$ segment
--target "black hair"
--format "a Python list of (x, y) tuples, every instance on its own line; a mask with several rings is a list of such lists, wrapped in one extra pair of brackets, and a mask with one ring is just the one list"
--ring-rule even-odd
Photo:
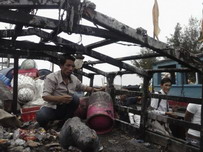
[(172, 82), (170, 78), (164, 78), (161, 80), (161, 84), (162, 86), (165, 82), (166, 83), (170, 82), (172, 85)]
[(70, 60), (75, 61), (75, 57), (69, 54), (61, 56), (59, 62), (60, 66), (64, 65), (66, 62), (66, 60)]

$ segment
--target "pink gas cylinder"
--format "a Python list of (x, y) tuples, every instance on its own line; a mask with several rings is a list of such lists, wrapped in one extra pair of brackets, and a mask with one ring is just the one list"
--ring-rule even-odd
[(87, 125), (91, 128), (95, 130), (97, 134), (102, 134), (110, 132), (112, 130), (114, 122), (114, 115), (113, 104), (111, 96), (108, 93), (99, 91), (101, 92), (93, 92), (89, 98), (89, 104), (87, 112)]

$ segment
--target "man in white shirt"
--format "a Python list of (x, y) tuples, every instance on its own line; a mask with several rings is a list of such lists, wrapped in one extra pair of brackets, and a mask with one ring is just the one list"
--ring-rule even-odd
[[(155, 114), (163, 115), (167, 115), (170, 116), (174, 118), (176, 118), (176, 115), (172, 112), (169, 111), (169, 105), (167, 101), (168, 100), (162, 99), (153, 98), (151, 99), (150, 108), (152, 110), (148, 111)], [(168, 125), (168, 124), (161, 122), (154, 120), (156, 121), (151, 121), (151, 123), (150, 124), (153, 130), (161, 133), (167, 135), (171, 135), (171, 131)], [(159, 94), (167, 95), (170, 90), (172, 83), (171, 79), (167, 77), (168, 78), (163, 78), (161, 81), (161, 86), (160, 84), (161, 90), (158, 92), (155, 93)]]
[[(185, 120), (190, 122), (193, 123), (201, 125), (201, 106), (202, 105), (198, 104), (189, 103), (187, 107), (187, 109), (185, 115)], [(200, 131), (195, 130), (191, 129), (188, 129), (186, 137), (187, 142), (188, 142), (193, 145), (198, 146), (200, 146)]]

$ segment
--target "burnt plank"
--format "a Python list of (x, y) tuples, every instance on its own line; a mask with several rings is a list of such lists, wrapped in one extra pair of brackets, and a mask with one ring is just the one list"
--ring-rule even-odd
[(85, 48), (81, 45), (79, 45), (77, 44), (72, 42), (57, 36), (53, 37), (52, 38), (52, 34), (49, 33), (41, 30), (39, 29), (34, 28), (30, 28), (29, 30), (28, 28), (28, 31), (38, 36), (43, 39), (51, 39), (53, 43), (55, 43), (57, 45), (63, 45), (71, 49), (72, 50), (78, 50), (83, 49)]
[[(16, 35), (12, 36), (12, 41), (15, 41), (17, 38), (20, 32), (21, 33), (22, 32), (23, 24), (18, 24), (16, 25), (15, 25), (14, 31), (15, 29), (15, 34)], [(21, 12), (24, 13), (29, 14), (31, 10), (29, 9), (21, 9), (17, 10), (17, 12)]]
[(67, 47), (57, 46), (50, 45), (46, 45), (41, 43), (35, 43), (27, 41), (15, 41), (15, 43), (12, 42), (14, 41), (4, 39), (0, 39), (0, 47), (3, 48), (10, 48), (15, 47), (15, 49), (25, 49), (29, 51), (35, 51), (40, 52), (44, 50), (44, 51), (57, 52), (61, 52), (68, 53), (72, 54), (75, 53), (75, 50), (67, 49)]
[(120, 129), (129, 134), (130, 135), (134, 136), (135, 138), (139, 137), (140, 132), (139, 128), (135, 128), (134, 125), (124, 121), (117, 119), (115, 119), (115, 126)]
[[(68, 29), (67, 28), (67, 22), (63, 21), (60, 21), (49, 18), (43, 17), (38, 16), (25, 13), (8, 10), (0, 10), (0, 21), (3, 22), (14, 24), (21, 24), (25, 26), (29, 26), (38, 28), (51, 29), (55, 31), (59, 31), (59, 32), (63, 31), (64, 32), (69, 33)], [(117, 40), (119, 39), (125, 41), (130, 41), (130, 39), (123, 37), (110, 31), (104, 29), (100, 29), (88, 26), (82, 25), (78, 25), (76, 26), (75, 26), (72, 32), (78, 34), (82, 34), (100, 37), (108, 39), (113, 39)], [(53, 35), (49, 37), (50, 41), (53, 36)], [(57, 32), (52, 33), (57, 35)], [(59, 25), (60, 22), (60, 27)]]
[(90, 44), (85, 46), (87, 49), (92, 49), (106, 45), (110, 44), (115, 42), (115, 40), (106, 39), (108, 40), (104, 40)]
[(58, 20), (50, 19), (51, 18), (39, 17), (34, 15), (26, 14), (28, 13), (19, 12), (8, 10), (0, 10), (0, 21), (3, 22), (15, 24), (22, 24), (26, 26), (30, 26), (42, 28), (49, 29), (54, 29), (58, 26), (59, 22)]
[(131, 112), (131, 113), (140, 115), (141, 113), (141, 111), (139, 110), (134, 109), (131, 107), (123, 106), (119, 105), (115, 105), (114, 107), (117, 111), (128, 112), (128, 113)]
[(83, 15), (84, 18), (108, 29), (111, 31), (117, 32), (124, 35), (134, 39), (136, 43), (140, 44), (145, 47), (147, 47), (161, 54), (178, 62), (188, 67), (193, 68), (199, 71), (201, 71), (203, 66), (203, 63), (199, 60), (198, 60), (196, 56), (186, 51), (182, 50), (182, 51), (171, 48), (166, 44), (160, 41), (158, 41), (147, 35), (146, 31), (142, 30), (136, 30), (120, 22), (113, 18), (109, 17), (108, 16), (98, 12), (91, 9), (85, 9)]
[(103, 71), (90, 66), (86, 65), (82, 67), (86, 69), (87, 69), (96, 73), (100, 74), (104, 76), (107, 76), (107, 73)]
[(147, 120), (147, 110), (149, 99), (148, 101), (149, 88), (148, 90), (150, 82), (150, 81), (152, 77), (152, 75), (149, 76), (151, 77), (144, 77), (143, 86), (142, 92), (143, 90), (141, 101), (141, 113), (140, 126), (141, 138), (144, 139), (145, 135), (145, 130), (146, 132), (145, 128)]
[(89, 74), (85, 72), (80, 70), (77, 70), (73, 72), (84, 76), (85, 76), (89, 78), (91, 78), (91, 74)]
[(171, 124), (175, 124), (179, 126), (184, 126), (186, 128), (191, 128), (196, 130), (200, 130), (201, 129), (201, 125), (197, 124), (196, 124), (189, 122), (179, 119), (174, 119), (174, 118), (162, 115), (158, 115), (151, 112), (149, 112), (148, 115), (148, 119), (158, 120), (159, 121)]
[[(147, 76), (147, 73), (145, 71), (130, 65), (117, 60), (113, 58), (103, 54), (97, 52), (90, 49), (86, 49), (86, 47), (74, 43), (59, 37), (54, 37), (53, 42), (58, 43), (69, 46), (68, 48), (72, 48), (73, 49), (75, 48), (76, 53), (85, 54), (92, 57), (103, 61), (104, 62), (111, 64), (120, 68), (126, 69), (130, 71), (132, 71), (140, 75), (144, 75)], [(50, 35), (50, 34), (40, 30), (36, 30), (36, 34), (40, 35), (42, 37), (44, 36), (49, 37)]]
[(116, 95), (125, 94), (129, 96), (142, 96), (142, 92), (134, 91), (126, 90), (122, 90), (116, 89), (115, 91)]
[[(136, 55), (128, 56), (120, 58), (114, 58), (117, 60), (124, 61), (129, 60), (144, 59), (154, 57), (159, 57), (163, 56), (157, 53), (150, 53), (148, 54), (144, 54)], [(99, 61), (91, 61), (87, 63), (90, 64), (98, 64), (103, 63), (105, 62)]]
[(198, 98), (191, 98), (187, 97), (173, 96), (169, 95), (155, 94), (151, 93), (151, 98), (158, 98), (163, 99), (176, 101), (181, 102), (192, 103), (201, 104), (202, 103), (202, 99)]
[(54, 53), (56, 52), (42, 51), (44, 50), (40, 51), (31, 51), (20, 49), (22, 50), (17, 50), (13, 48), (6, 49), (4, 48), (0, 48), (0, 53), (1, 57), (8, 57), (9, 54), (9, 57), (15, 57), (13, 56), (17, 55), (22, 58), (42, 59), (52, 58), (56, 61), (52, 63), (56, 63), (58, 55), (59, 54)]
[[(146, 135), (144, 141), (147, 142), (153, 143), (158, 145), (163, 146), (168, 148), (167, 151), (176, 152), (199, 152), (199, 148), (189, 145), (185, 142), (185, 140), (180, 139), (167, 136), (162, 135), (151, 131), (150, 130), (146, 130)], [(122, 130), (130, 134), (131, 135), (135, 135), (135, 136), (139, 134), (140, 133), (140, 129), (126, 122), (116, 119), (115, 122), (117, 127)]]
[(122, 69), (122, 68), (124, 69), (128, 69), (126, 70), (132, 71), (142, 76), (148, 76), (148, 73), (141, 69), (135, 67), (128, 64), (115, 59), (106, 55), (99, 53), (95, 51), (86, 49), (87, 50), (83, 50), (86, 52), (82, 52), (85, 54), (100, 60), (102, 61), (118, 67)]
[(189, 145), (184, 141), (180, 139), (170, 137), (161, 135), (162, 134), (158, 134), (150, 131), (146, 131), (145, 141), (146, 140), (148, 142), (157, 144), (163, 146), (167, 147), (167, 151), (174, 152), (199, 152), (199, 148)]
[[(187, 68), (181, 68), (179, 69), (171, 68), (169, 69), (159, 69), (155, 70), (147, 69), (145, 70), (150, 73), (163, 72), (189, 72), (194, 71), (194, 70)], [(114, 73), (118, 75), (130, 74), (134, 74), (134, 72), (130, 71), (113, 71), (108, 73)], [(91, 63), (94, 63), (94, 61), (90, 61), (90, 62), (84, 64), (95, 65)]]
[[(74, 26), (73, 33), (80, 34), (95, 36), (107, 39), (111, 39), (117, 41), (115, 40), (130, 42), (135, 42), (132, 39), (118, 34), (118, 33), (113, 32), (106, 29), (102, 29), (89, 26), (85, 25), (77, 25), (75, 28)], [(65, 28), (64, 31), (66, 30)]]
[(151, 69), (145, 70), (152, 73), (170, 72), (187, 72), (194, 71), (194, 70), (187, 68), (163, 68), (159, 69)]
[[(9, 30), (0, 30), (0, 36), (1, 38), (12, 37), (15, 35), (16, 35), (16, 31), (15, 30), (11, 30), (7, 29)], [(34, 33), (29, 30), (23, 30), (19, 32), (18, 35), (19, 36), (28, 36), (36, 34)]]
[(63, 5), (63, 1), (64, 2), (66, 1), (58, 0), (1, 0), (0, 3), (0, 8), (15, 9), (27, 8), (38, 9), (42, 8), (45, 9), (50, 9), (59, 8), (60, 5)]
[(14, 64), (13, 77), (14, 81), (13, 79), (13, 100), (11, 108), (12, 108), (12, 112), (15, 114), (17, 114), (17, 108), (18, 94), (18, 70), (19, 58), (16, 54), (14, 57)]
[[(67, 43), (66, 46), (68, 46), (68, 52), (67, 49), (59, 46), (55, 46), (45, 45), (41, 43), (39, 44), (33, 43), (31, 42), (15, 41), (15, 47), (21, 49), (28, 49), (38, 51), (36, 50), (40, 51), (45, 50), (50, 51), (61, 52), (68, 53), (75, 53), (75, 51), (80, 50), (86, 49), (81, 46), (76, 47), (78, 46), (76, 44), (71, 42), (58, 37), (55, 37), (56, 41), (62, 43), (60, 42)], [(48, 33), (37, 29), (30, 29), (28, 30), (32, 32), (30, 33), (34, 33), (39, 36), (44, 38), (48, 38), (52, 35)], [(0, 44), (2, 44), (2, 47), (9, 47), (13, 45), (13, 42), (9, 40), (2, 40), (4, 39), (0, 40)], [(106, 75), (106, 73), (102, 73), (101, 71), (102, 75)], [(87, 55), (89, 55), (88, 53)], [(121, 66), (122, 68), (122, 65)]]
[[(198, 98), (182, 97), (178, 96), (174, 96), (168, 95), (158, 94), (150, 93), (148, 96), (151, 98), (157, 98), (176, 101), (179, 102), (193, 103), (200, 104), (202, 103), (202, 99)], [(122, 90), (118, 90), (118, 89), (114, 92), (117, 94), (115, 95), (124, 94), (131, 96), (142, 96), (142, 93), (137, 91)]]

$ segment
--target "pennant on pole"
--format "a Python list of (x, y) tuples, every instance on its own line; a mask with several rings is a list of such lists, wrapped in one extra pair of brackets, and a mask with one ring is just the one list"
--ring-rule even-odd
[(200, 35), (199, 42), (203, 42), (203, 8), (202, 10), (202, 15), (201, 24), (201, 28)]
[(153, 34), (153, 38), (157, 38), (155, 39), (160, 40), (158, 38), (159, 32), (160, 34), (159, 21), (159, 11), (158, 4), (157, 0), (154, 1), (153, 11), (152, 9), (153, 17), (153, 23), (154, 29)]

